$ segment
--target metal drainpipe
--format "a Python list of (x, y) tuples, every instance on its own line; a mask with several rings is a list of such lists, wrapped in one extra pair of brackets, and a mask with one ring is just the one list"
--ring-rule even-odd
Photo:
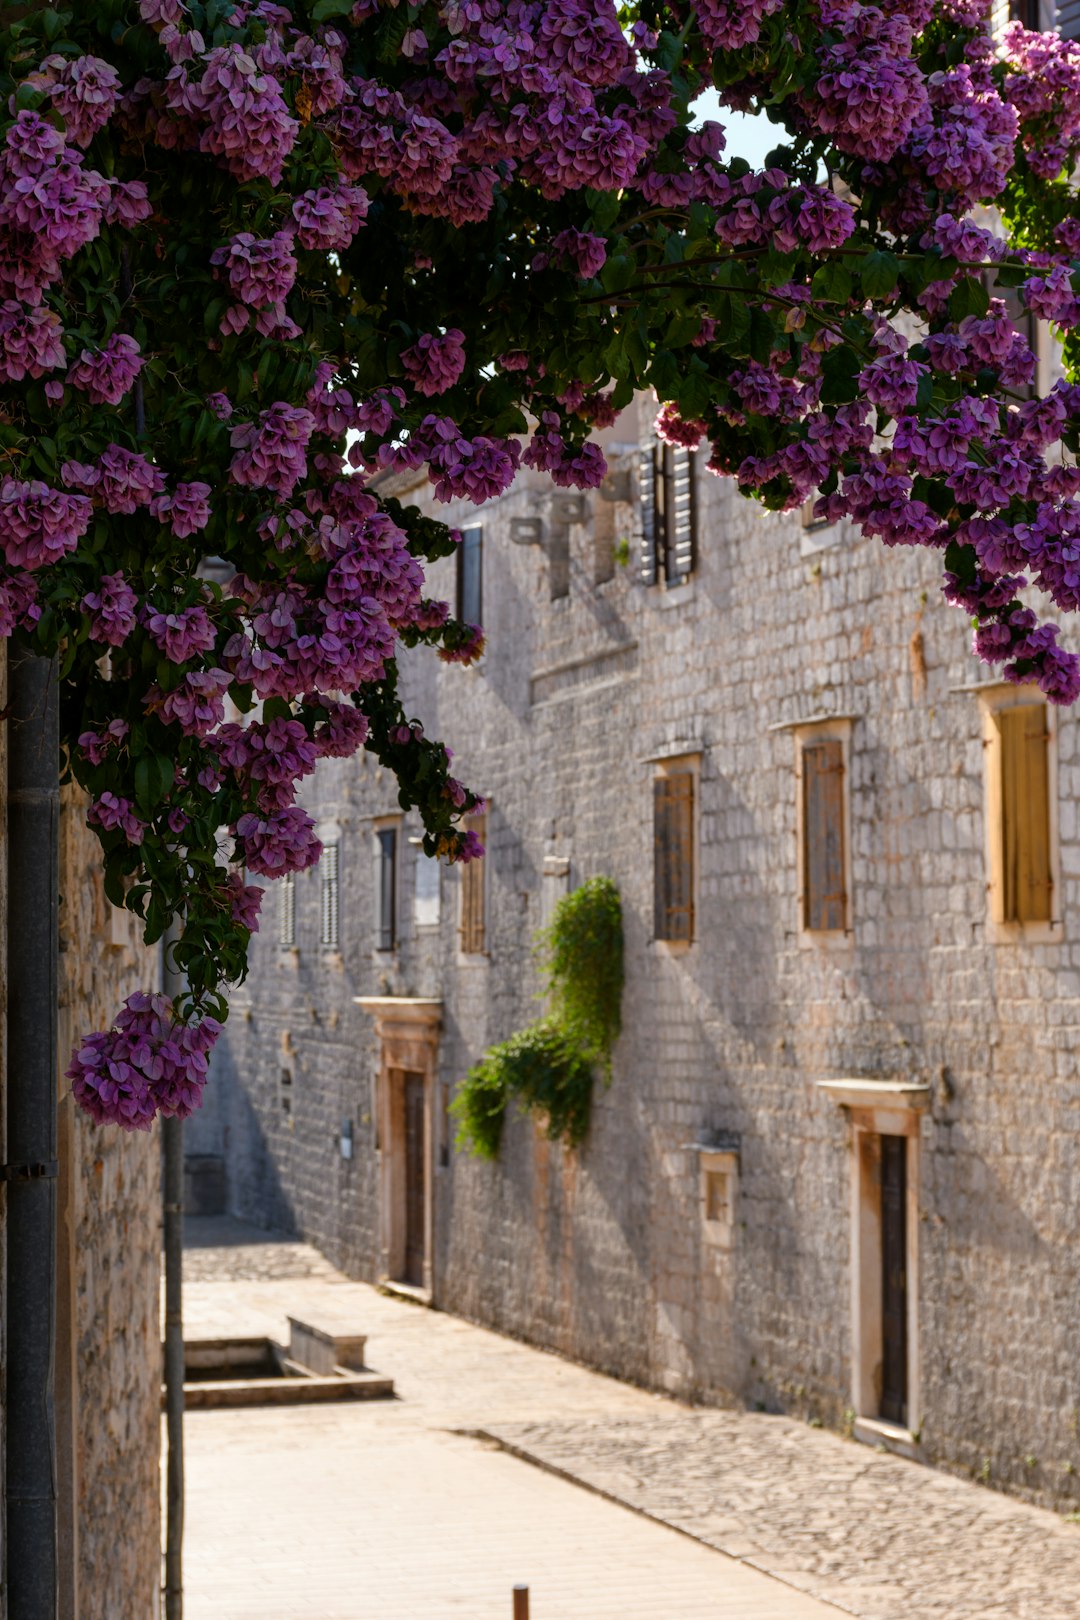
[(57, 1088), (59, 733), (57, 670), (54, 661), (15, 651), (9, 661), (7, 993), (7, 1164), (2, 1171), (7, 1187), (6, 1400), (5, 1510), (9, 1620), (56, 1620), (58, 1599), (57, 1496), (54, 1396), (56, 1246)]
[[(184, 1411), (184, 1355), (182, 1298), (184, 1132), (182, 1119), (172, 1118), (162, 1120), (163, 1166), (163, 1225), (165, 1286), (164, 1363), (167, 1445), (165, 1568), (165, 1620), (182, 1620), (183, 1608), (182, 1550), (184, 1511), (183, 1415)], [(162, 978), (164, 992), (174, 998), (184, 986), (171, 960), (170, 947), (180, 935), (171, 927), (163, 941)]]

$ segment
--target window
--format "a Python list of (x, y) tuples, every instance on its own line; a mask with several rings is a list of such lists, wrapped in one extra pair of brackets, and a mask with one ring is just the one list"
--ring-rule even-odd
[(397, 944), (397, 920), (396, 915), (398, 831), (396, 827), (385, 827), (376, 830), (377, 938), (377, 949), (384, 951), (393, 951)]
[(295, 873), (290, 872), (280, 879), (278, 887), (278, 924), (279, 946), (283, 949), (295, 948), (296, 942), (296, 914)]
[(684, 583), (696, 566), (697, 522), (695, 475), (695, 453), (683, 448), (656, 443), (641, 452), (640, 489), (642, 529), (641, 576), (643, 584), (652, 585), (661, 581), (669, 587)]
[(440, 920), (441, 873), (439, 861), (434, 857), (427, 856), (421, 848), (417, 848), (414, 882), (413, 915), (414, 925), (418, 927), (437, 926)]
[[(463, 864), (461, 871), (460, 949), (466, 954), (480, 954), (486, 949), (485, 880), (486, 857)], [(465, 818), (465, 829), (475, 832), (481, 843), (486, 844), (487, 826), (487, 814), (477, 814)]]
[(1059, 926), (1056, 916), (1056, 763), (1052, 746), (1053, 728), (1047, 704), (1016, 688), (996, 689), (984, 699), (984, 745), (986, 756), (987, 835), (991, 923), (1008, 937), (1046, 932)]
[[(1057, 30), (1064, 40), (1080, 40), (1080, 0), (1058, 0), (1055, 9), (1055, 18)], [(1036, 21), (1024, 25), (1038, 29), (1040, 22)], [(1036, 10), (1037, 0), (1030, 0), (1032, 10)]]
[(336, 842), (325, 845), (320, 863), (321, 887), (321, 943), (324, 948), (337, 950), (339, 945), (339, 846)]
[(795, 724), (797, 815), (798, 923), (801, 943), (844, 943), (851, 930), (850, 817), (848, 775), (851, 717), (837, 716)]
[[(1026, 28), (1037, 31), (1040, 29), (1040, 0), (1009, 0), (1009, 20), (1019, 22)], [(1059, 13), (1066, 8), (1059, 4), (1057, 8)]]
[(482, 530), (478, 527), (464, 530), (457, 552), (457, 617), (467, 623), (477, 625), (482, 624)]
[(653, 783), (654, 819), (654, 939), (689, 945), (695, 936), (695, 833), (696, 791), (698, 774), (696, 762), (685, 758), (661, 765)]
[(842, 742), (837, 737), (802, 742), (803, 885), (802, 890), (803, 927), (810, 931), (835, 931), (844, 929), (846, 917), (844, 810), (844, 763)]

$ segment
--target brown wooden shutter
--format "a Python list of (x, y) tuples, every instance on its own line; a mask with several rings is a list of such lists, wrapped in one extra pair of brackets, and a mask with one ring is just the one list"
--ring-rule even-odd
[(1022, 923), (1050, 921), (1052, 914), (1052, 879), (1050, 855), (1047, 716), (1043, 703), (1001, 708), (996, 717), (1001, 739), (1001, 921)]
[[(485, 908), (484, 871), (485, 857), (466, 863), (462, 868), (460, 942), (463, 953), (482, 953), (485, 948)], [(482, 843), (486, 843), (486, 813), (465, 818), (465, 828), (475, 832)]]
[(844, 843), (844, 768), (842, 743), (837, 739), (824, 739), (817, 742), (804, 744), (802, 750), (803, 800), (803, 927), (813, 931), (839, 931), (846, 926), (845, 854)]
[(693, 881), (693, 856), (694, 777), (689, 771), (657, 778), (654, 783), (654, 933), (657, 940), (692, 941), (694, 928)]
[(639, 463), (639, 493), (641, 528), (641, 545), (639, 563), (639, 575), (642, 585), (653, 585), (657, 582), (659, 546), (658, 541), (657, 486), (657, 447), (651, 446), (641, 451)]

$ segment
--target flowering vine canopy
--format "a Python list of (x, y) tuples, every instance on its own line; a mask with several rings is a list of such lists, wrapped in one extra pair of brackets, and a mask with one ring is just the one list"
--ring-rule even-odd
[[(659, 432), (677, 444), (710, 443), (709, 468), (777, 510), (817, 495), (819, 513), (896, 544), (940, 549), (946, 596), (974, 617), (976, 652), (1061, 703), (1080, 694), (1080, 663), (1018, 594), (1029, 586), (1066, 611), (1080, 602), (1080, 387), (1062, 380), (1040, 399), (1022, 310), (1068, 335), (1080, 320), (1080, 226), (1067, 177), (1080, 150), (1080, 47), (1012, 25), (994, 41), (982, 0), (701, 0), (616, 6), (612, 0), (99, 0), (68, 13), (37, 4), (0, 5), (0, 632), (58, 663), (67, 769), (88, 792), (110, 898), (141, 915), (149, 942), (178, 920), (182, 997), (133, 996), (110, 1030), (86, 1037), (69, 1068), (76, 1097), (95, 1119), (138, 1129), (197, 1105), (228, 982), (241, 978), (265, 879), (311, 866), (321, 851), (295, 790), (320, 758), (373, 749), (423, 819), (427, 853), (465, 860), (479, 851), (458, 821), (480, 801), (449, 774), (449, 753), (405, 716), (396, 691), (396, 648), (424, 643), (449, 661), (475, 658), (483, 633), (425, 595), (424, 563), (453, 552), (458, 534), (379, 492), (380, 471), (425, 468), (438, 501), (490, 499), (525, 465), (579, 489), (597, 486), (606, 468), (590, 433), (650, 386), (661, 401)], [(778, 139), (761, 171), (726, 152), (723, 121), (698, 121), (694, 104), (713, 86), (723, 107), (766, 112)]]

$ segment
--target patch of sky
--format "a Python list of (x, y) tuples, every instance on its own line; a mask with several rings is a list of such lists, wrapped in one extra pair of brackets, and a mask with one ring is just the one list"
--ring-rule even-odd
[(726, 140), (725, 158), (742, 157), (755, 169), (763, 166), (767, 153), (785, 141), (785, 133), (782, 127), (773, 123), (763, 114), (752, 115), (739, 112), (721, 106), (717, 92), (710, 88), (693, 103), (694, 124), (717, 120), (724, 127)]

